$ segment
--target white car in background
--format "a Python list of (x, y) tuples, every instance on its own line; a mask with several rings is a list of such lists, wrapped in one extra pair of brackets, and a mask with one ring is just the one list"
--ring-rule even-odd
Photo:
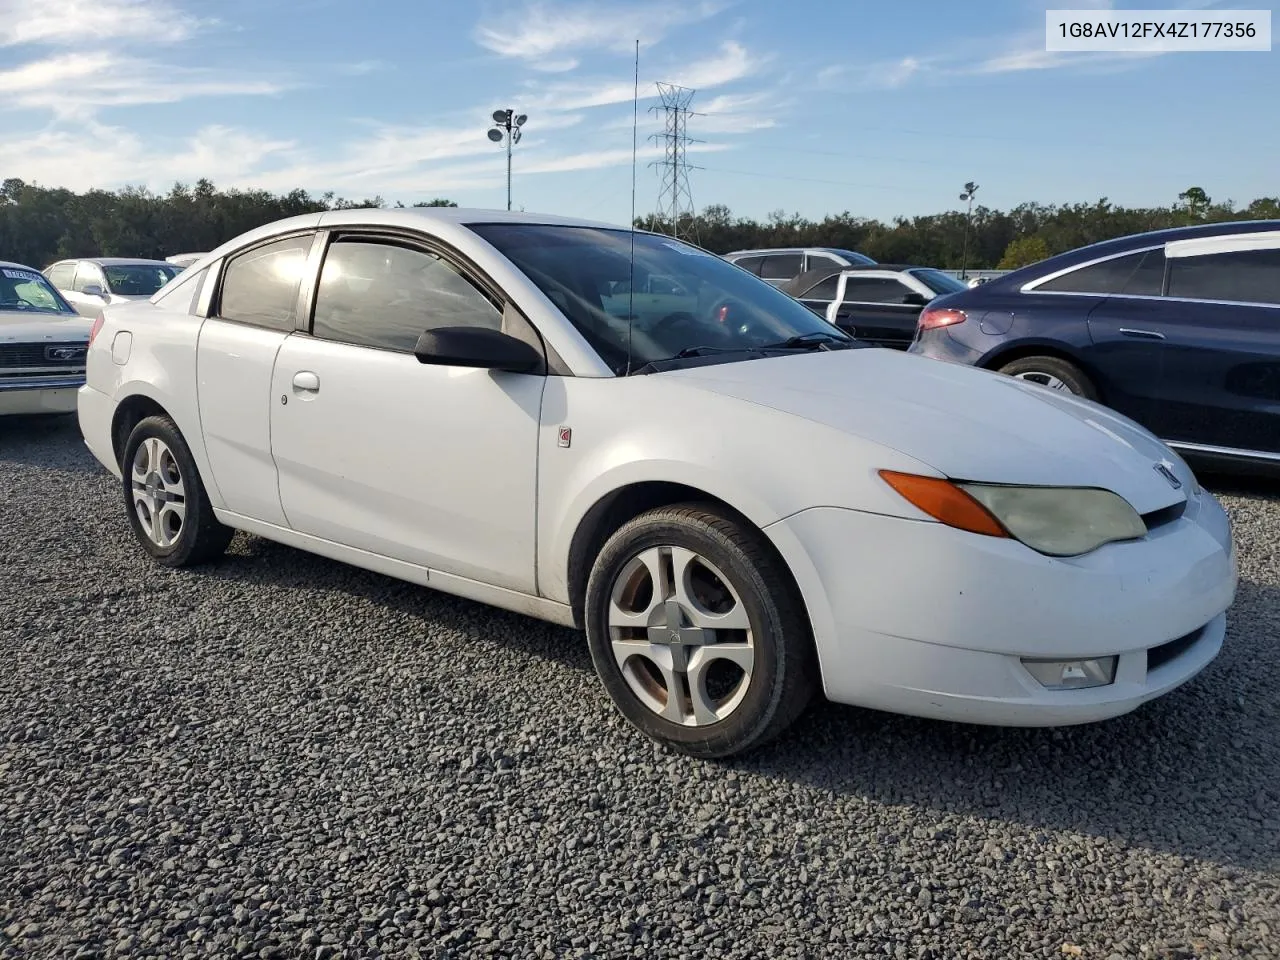
[[(650, 737), (697, 756), (724, 756), (761, 744), (785, 728), (819, 689), (834, 701), (930, 717), (1009, 726), (1092, 722), (1127, 712), (1191, 679), (1220, 651), (1238, 574), (1225, 512), (1172, 451), (1139, 426), (1097, 405), (997, 374), (859, 345), (778, 289), (717, 257), (667, 237), (565, 218), (453, 209), (330, 211), (273, 223), (229, 242), (147, 303), (108, 308), (91, 344), (78, 417), (88, 448), (121, 481), (122, 503), (137, 541), (156, 562), (177, 567), (216, 559), (238, 529), (382, 573), (585, 630), (598, 675), (623, 714)], [(639, 294), (654, 276), (679, 287), (681, 310), (630, 321), (604, 304), (623, 281)]]
[(105, 306), (149, 299), (180, 272), (180, 268), (166, 261), (129, 258), (96, 257), (58, 261), (47, 268), (43, 273), (80, 315), (96, 320)]
[(194, 264), (207, 254), (202, 252), (200, 253), (188, 253), (172, 255), (166, 258), (166, 262), (184, 269)]
[(77, 391), (85, 382), (85, 361), (91, 324), (79, 316), (38, 271), (18, 263), (0, 262), (0, 414), (65, 414), (77, 411)]

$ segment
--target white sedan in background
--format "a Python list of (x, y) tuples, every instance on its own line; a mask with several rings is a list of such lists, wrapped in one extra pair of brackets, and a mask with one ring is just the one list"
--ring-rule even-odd
[[(87, 446), (121, 480), (122, 500), (137, 541), (158, 562), (176, 567), (216, 559), (236, 529), (458, 595), (584, 629), (597, 671), (621, 712), (645, 734), (696, 756), (725, 756), (759, 745), (785, 729), (817, 691), (838, 702), (936, 718), (1000, 725), (1061, 725), (1121, 715), (1193, 678), (1220, 650), (1237, 579), (1228, 518), (1179, 457), (1145, 430), (1099, 406), (999, 375), (857, 344), (784, 293), (719, 258), (667, 237), (557, 217), (442, 209), (329, 211), (275, 223), (232, 240), (146, 303), (108, 308), (91, 346), (78, 415)], [(651, 276), (680, 286), (681, 309), (656, 317), (611, 302), (617, 289), (647, 290)]]

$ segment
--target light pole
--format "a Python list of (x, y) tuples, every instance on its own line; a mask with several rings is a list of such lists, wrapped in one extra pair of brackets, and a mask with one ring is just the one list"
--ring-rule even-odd
[(518, 114), (509, 108), (494, 111), (492, 119), (496, 126), (488, 131), (488, 138), (497, 144), (505, 140), (507, 165), (507, 210), (511, 211), (512, 146), (521, 139), (521, 128), (527, 120), (527, 114)]
[(967, 246), (972, 214), (973, 197), (979, 187), (973, 180), (965, 183), (960, 199), (968, 202), (968, 209), (965, 222), (963, 247), (962, 252), (962, 260), (961, 281), (967, 278)]

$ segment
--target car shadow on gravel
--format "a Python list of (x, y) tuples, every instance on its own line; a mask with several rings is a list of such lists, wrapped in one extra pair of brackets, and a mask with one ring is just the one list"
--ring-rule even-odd
[(1023, 825), (1029, 844), (1040, 829), (1074, 831), (1172, 854), (1265, 871), (1280, 872), (1280, 616), (1280, 587), (1242, 581), (1222, 654), (1191, 682), (1121, 718), (1089, 725), (1043, 729), (996, 728), (922, 720), (822, 702), (810, 710), (778, 743), (731, 764), (742, 772), (781, 777), (840, 795), (931, 810), (941, 824), (960, 815)]
[(83, 444), (77, 419), (74, 414), (53, 416), (0, 416), (0, 463), (89, 474), (106, 472)]
[(227, 554), (215, 564), (200, 568), (200, 576), (233, 581), (239, 580), (289, 590), (341, 594), (446, 630), (458, 631), (470, 638), (494, 642), (582, 671), (594, 670), (583, 635), (567, 628), (342, 563), (258, 537), (241, 533), (236, 536)]
[[(1280, 643), (1280, 588), (1242, 581), (1224, 652), (1192, 682), (1124, 717), (1098, 724), (1052, 729), (993, 728), (915, 719), (819, 701), (777, 742), (747, 756), (721, 762), (741, 775), (784, 779), (831, 794), (929, 810), (943, 826), (958, 817), (975, 817), (1022, 825), (1030, 844), (1038, 831), (1075, 831), (1173, 854), (1263, 870), (1280, 870)], [(338, 592), (421, 621), (587, 673), (593, 669), (584, 639), (574, 631), (362, 570), (258, 538), (239, 535), (226, 559), (202, 571), (202, 575), (303, 591)]]

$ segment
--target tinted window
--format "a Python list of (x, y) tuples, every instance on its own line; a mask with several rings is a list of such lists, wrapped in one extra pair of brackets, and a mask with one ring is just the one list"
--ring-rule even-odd
[(49, 271), (49, 280), (55, 287), (65, 290), (70, 289), (74, 280), (75, 270), (75, 264), (72, 262), (54, 265)]
[(86, 285), (94, 284), (102, 286), (104, 282), (100, 271), (96, 265), (82, 261), (77, 266), (72, 289), (77, 292), (83, 292)]
[(111, 292), (123, 296), (136, 296), (149, 297), (153, 295), (180, 271), (177, 267), (170, 265), (158, 265), (138, 264), (116, 265), (108, 264), (103, 267)]
[(891, 278), (865, 277), (849, 277), (846, 282), (846, 290), (843, 303), (902, 303), (904, 297), (914, 291), (899, 281)]
[(838, 274), (821, 281), (803, 294), (803, 298), (828, 301), (834, 300), (837, 294), (839, 276)]
[(763, 256), (752, 256), (750, 257), (743, 257), (734, 261), (737, 265), (758, 276), (765, 259)]
[(1165, 259), (1162, 248), (1113, 258), (1076, 270), (1036, 287), (1037, 291), (1048, 291), (1105, 294), (1123, 294), (1149, 296), (1159, 296), (1162, 292)]
[(1233, 252), (1171, 259), (1169, 275), (1169, 295), (1186, 298), (1276, 304), (1280, 304), (1280, 250), (1271, 249)]
[(293, 329), (299, 288), (312, 238), (308, 235), (285, 239), (255, 248), (230, 260), (225, 268), (218, 314), (222, 318), (285, 331)]
[(968, 285), (955, 277), (932, 268), (924, 268), (911, 271), (912, 275), (931, 289), (935, 294), (942, 294), (962, 291), (968, 289)]
[(760, 275), (763, 279), (772, 280), (789, 280), (803, 272), (803, 256), (799, 254), (788, 254), (784, 255), (771, 255), (766, 257)]
[(834, 258), (817, 255), (808, 255), (806, 270), (811, 270), (828, 268), (833, 269), (839, 269), (843, 264), (838, 263)]
[(452, 326), (475, 326), (502, 329), (502, 312), (451, 265), (437, 255), (415, 248), (374, 241), (347, 239), (334, 243), (326, 255), (314, 314), (313, 333), (318, 337), (358, 345), (411, 352), (425, 329)]

